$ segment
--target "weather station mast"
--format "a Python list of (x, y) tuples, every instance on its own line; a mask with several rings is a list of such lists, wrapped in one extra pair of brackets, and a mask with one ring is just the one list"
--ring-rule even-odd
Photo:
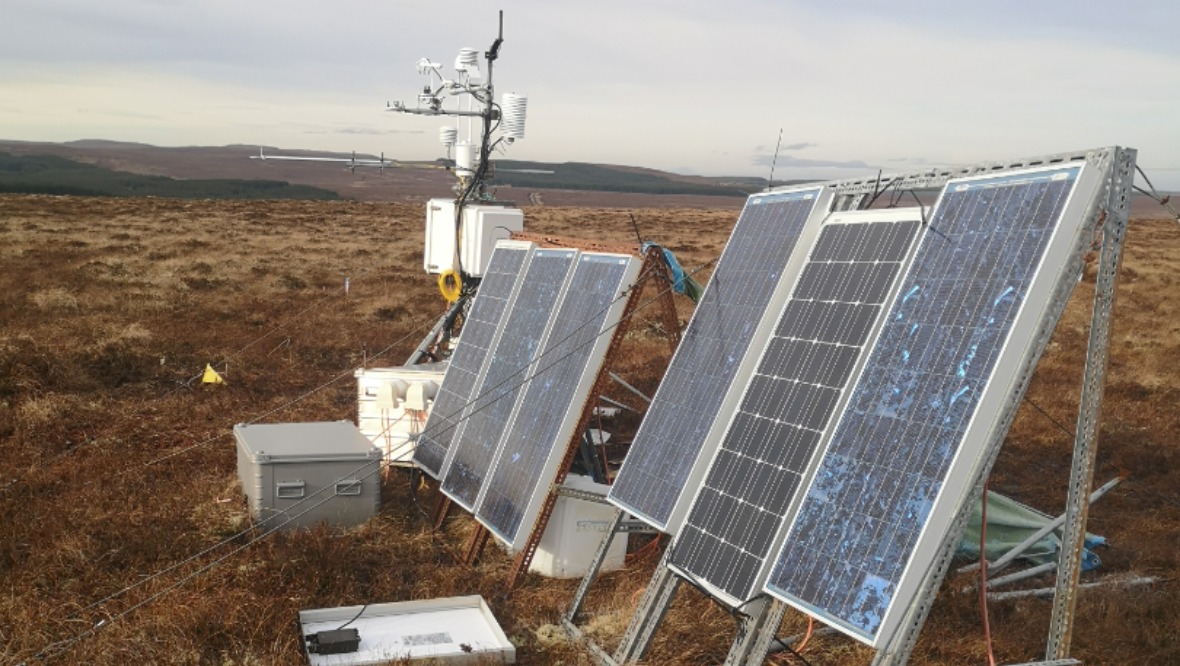
[[(499, 12), (499, 33), (481, 60), (478, 49), (461, 48), (454, 62), (454, 76), (447, 78), (442, 64), (425, 57), (417, 61), (417, 72), (427, 78), (412, 107), (398, 101), (386, 103), (386, 111), (423, 116), (445, 116), (456, 121), (439, 129), (439, 141), (447, 148), (443, 167), (455, 175), (454, 198), (437, 198), (427, 201), (423, 266), (427, 274), (437, 276), (440, 292), (450, 305), (446, 313), (406, 363), (410, 365), (437, 358), (461, 325), (463, 316), (478, 288), (497, 241), (523, 230), (523, 211), (511, 202), (497, 201), (486, 185), (496, 172), (491, 157), (496, 150), (503, 151), (525, 135), (528, 96), (507, 92), (497, 102), (492, 74), (503, 42), (503, 11)], [(436, 166), (408, 164), (386, 158), (383, 152), (379, 159), (328, 157), (269, 155), (261, 151), (251, 159), (342, 163), (354, 171), (358, 168), (441, 168)], [(553, 173), (538, 169), (502, 169), (506, 172)]]
[[(438, 276), (439, 290), (452, 306), (409, 359), (411, 365), (433, 356), (428, 349), (439, 349), (454, 333), (478, 287), (497, 241), (523, 230), (523, 211), (512, 203), (497, 201), (487, 188), (487, 182), (495, 173), (491, 157), (496, 150), (503, 150), (525, 136), (527, 96), (513, 93), (504, 94), (497, 103), (493, 81), (493, 69), (503, 42), (503, 15), (500, 11), (498, 36), (483, 56), (485, 66), (481, 69), (478, 50), (461, 48), (454, 62), (455, 78), (446, 78), (439, 63), (423, 57), (417, 63), (418, 73), (428, 78), (412, 108), (398, 101), (387, 104), (388, 111), (425, 116), (443, 116), (455, 118), (455, 124), (440, 127), (439, 140), (447, 149), (447, 167), (456, 177), (454, 199), (432, 199), (427, 203), (423, 268), (429, 274)], [(456, 99), (455, 108), (447, 108), (447, 98)]]
[[(487, 191), (487, 182), (496, 173), (490, 156), (497, 150), (504, 150), (517, 140), (524, 138), (527, 107), (527, 96), (508, 92), (496, 101), (493, 79), (494, 66), (503, 42), (503, 15), (500, 11), (498, 36), (483, 56), (486, 65), (481, 68), (478, 50), (461, 48), (454, 64), (455, 78), (446, 78), (439, 63), (424, 57), (417, 62), (418, 73), (428, 78), (413, 108), (399, 101), (387, 104), (388, 111), (417, 115), (454, 117), (456, 124), (440, 127), (439, 138), (447, 150), (448, 167), (457, 178), (454, 201), (433, 199), (428, 207), (424, 267), (428, 273), (440, 275), (440, 282), (454, 280), (454, 287), (444, 287), (444, 294), (455, 289), (466, 291), (477, 286), (490, 251), (496, 241), (523, 227), (509, 219), (521, 222), (524, 214), (518, 208), (498, 201)], [(481, 231), (482, 217), (489, 214), (496, 218), (492, 227)], [(440, 217), (450, 219), (448, 234), (440, 228)], [(447, 97), (456, 99), (456, 108), (446, 108)]]

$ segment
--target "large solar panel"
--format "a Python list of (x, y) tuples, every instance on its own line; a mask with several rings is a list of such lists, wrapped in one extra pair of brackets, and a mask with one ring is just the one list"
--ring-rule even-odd
[(441, 488), (450, 498), (472, 512), (492, 462), (498, 444), (514, 408), (516, 400), (534, 369), (532, 365), (538, 356), (537, 352), (543, 345), (552, 315), (556, 309), (577, 255), (577, 250), (535, 249), (487, 367), (462, 418), (445, 466)]
[(779, 317), (772, 336), (761, 352), (760, 360), (731, 419), (672, 551), (671, 564), (736, 607), (761, 592), (766, 560), (772, 552), (772, 544), (825, 435), (900, 276), (902, 268), (921, 227), (922, 212), (918, 209), (869, 211), (834, 214), (823, 227)]
[(775, 297), (776, 287), (810, 218), (826, 213), (832, 195), (820, 187), (751, 196), (743, 210), (631, 446), (608, 496), (614, 504), (666, 532), (676, 510), (692, 496), (690, 477), (723, 400), (742, 363), (751, 340)]
[(1059, 284), (1072, 257), (1079, 251), (1084, 211), (1098, 185), (1097, 172), (1086, 164), (952, 180), (944, 188), (924, 237), (829, 444), (777, 556), (766, 590), (871, 646), (889, 642), (938, 554), (940, 545), (975, 481), (986, 445), (996, 437), (1000, 413), (1018, 385), (1021, 370), (1039, 354), (1038, 332)]
[(522, 548), (528, 538), (579, 420), (619, 319), (626, 305), (626, 295), (642, 263), (627, 255), (582, 253), (531, 380), (521, 399), (499, 449), (492, 473), (477, 506), (476, 517), (496, 536), (517, 549)]
[(471, 398), (482, 369), (486, 366), (489, 351), (497, 341), (504, 317), (515, 293), (534, 246), (529, 242), (504, 240), (497, 243), (474, 301), (471, 306), (425, 427), (417, 440), (413, 459), (416, 465), (435, 478), (439, 477), (448, 451), (456, 433), (461, 415)]

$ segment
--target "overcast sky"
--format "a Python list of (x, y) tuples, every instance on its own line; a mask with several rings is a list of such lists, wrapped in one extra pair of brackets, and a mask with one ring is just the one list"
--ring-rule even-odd
[(766, 175), (781, 127), (783, 139), (775, 176), (837, 178), (874, 172), (1026, 156), (1115, 144), (1134, 146), (1156, 185), (1180, 190), (1180, 2), (1028, 0), (994, 2), (839, 0), (806, 3), (780, 0), (556, 1), (449, 2), (266, 0), (5, 0), (0, 33), (0, 138), (56, 141), (97, 138), (175, 145), (267, 144), (284, 147), (377, 153), (404, 159), (431, 159), (442, 155), (436, 132), (442, 121), (383, 112), (387, 100), (411, 103), (423, 82), (413, 67), (422, 55), (451, 66), (460, 46), (486, 50), (496, 33), (496, 9), (505, 9), (505, 40), (495, 74), (496, 91), (529, 95), (527, 137), (508, 152), (508, 158), (629, 164), (710, 175)]

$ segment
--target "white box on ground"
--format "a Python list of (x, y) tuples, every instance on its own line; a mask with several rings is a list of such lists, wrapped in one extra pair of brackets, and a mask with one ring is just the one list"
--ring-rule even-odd
[[(450, 665), (481, 664), (516, 664), (515, 648), (505, 635), (484, 599), (477, 595), (299, 611), (299, 618), (304, 648), (311, 666), (367, 666), (395, 662), (425, 662)], [(321, 631), (337, 629), (346, 623), (347, 627), (358, 631), (360, 644), (357, 652), (338, 654), (306, 653), (306, 637)]]
[(363, 523), (379, 511), (381, 484), (380, 472), (381, 454), (365, 436), (349, 421), (266, 424), (236, 424), (233, 429), (237, 444), (237, 472), (252, 516), (261, 526), (291, 529), (311, 527), (321, 522), (334, 526), (347, 527)]
[[(530, 571), (549, 577), (560, 578), (582, 577), (587, 573), (601, 542), (606, 536), (617, 510), (612, 505), (559, 496), (545, 531), (530, 566)], [(600, 571), (610, 571), (623, 568), (627, 550), (628, 534), (622, 533), (615, 536)], [(576, 489), (605, 494), (610, 490), (608, 486), (594, 482), (590, 477), (570, 474), (563, 485)]]

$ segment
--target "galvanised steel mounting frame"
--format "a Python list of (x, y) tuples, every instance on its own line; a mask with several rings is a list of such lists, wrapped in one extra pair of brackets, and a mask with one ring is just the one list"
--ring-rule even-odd
[[(940, 188), (953, 178), (1031, 167), (1086, 161), (1101, 171), (1103, 184), (1086, 209), (1079, 244), (1094, 244), (1102, 236), (1090, 335), (1079, 409), (1064, 530), (1046, 659), (1028, 665), (1059, 666), (1081, 663), (1069, 657), (1080, 562), (1097, 448), (1096, 436), (1108, 357), (1111, 313), (1127, 225), (1137, 151), (1131, 148), (1112, 147), (999, 162), (986, 162), (962, 168), (901, 174), (884, 179), (852, 179), (823, 184), (836, 190), (833, 210), (864, 208), (888, 188), (900, 191)], [(903, 627), (874, 655), (873, 666), (898, 666), (907, 663), (961, 537), (972, 506), (981, 499), (983, 487), (1040, 358), (1073, 290), (1074, 282), (1061, 279), (1038, 330), (1035, 344), (1002, 410), (997, 428), (981, 459), (972, 492), (942, 542), (940, 555), (933, 563), (906, 614)], [(587, 642), (595, 662), (613, 665), (630, 663), (642, 659), (681, 581), (668, 567), (666, 555), (657, 567), (617, 651), (612, 656), (585, 639), (574, 623), (598, 567), (591, 568), (563, 622), (570, 634)], [(786, 609), (786, 604), (769, 599), (747, 605), (745, 617), (725, 664), (762, 664)], [(1085, 253), (1082, 246), (1074, 250), (1065, 274), (1080, 274)], [(614, 528), (606, 535), (606, 542), (613, 538)]]

